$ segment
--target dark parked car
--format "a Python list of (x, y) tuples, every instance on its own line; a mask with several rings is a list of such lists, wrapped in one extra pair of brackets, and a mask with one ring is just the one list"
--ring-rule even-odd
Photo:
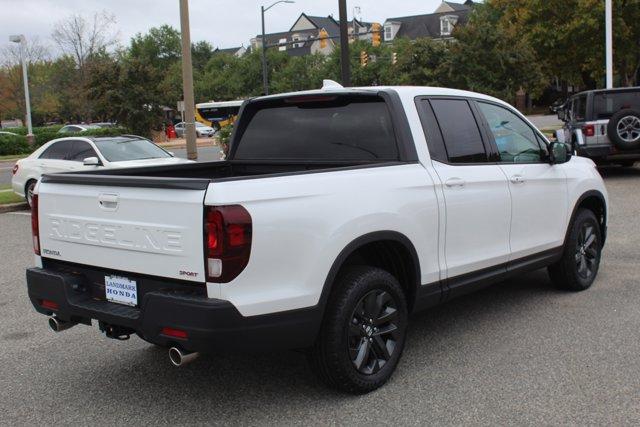
[(640, 159), (640, 87), (630, 87), (604, 90), (595, 90), (578, 93), (567, 100), (564, 105), (557, 107), (558, 117), (565, 122), (563, 129), (557, 131), (556, 135), (560, 141), (571, 143), (578, 155), (591, 158), (599, 164), (619, 164), (625, 166), (631, 166)]

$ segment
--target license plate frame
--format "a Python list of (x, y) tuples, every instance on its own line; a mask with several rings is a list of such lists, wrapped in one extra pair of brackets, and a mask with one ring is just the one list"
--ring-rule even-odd
[(137, 308), (138, 304), (138, 297), (137, 282), (126, 277), (114, 275), (105, 275), (105, 298), (110, 302)]

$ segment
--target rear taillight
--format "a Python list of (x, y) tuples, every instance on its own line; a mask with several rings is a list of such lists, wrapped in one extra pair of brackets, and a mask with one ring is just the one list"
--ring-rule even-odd
[(168, 327), (165, 327), (161, 329), (161, 334), (167, 336), (175, 338), (183, 339), (187, 339), (188, 338), (188, 334), (186, 331)]
[(592, 137), (595, 136), (595, 126), (593, 125), (587, 125), (583, 127), (583, 132), (584, 136), (588, 137)]
[(39, 229), (38, 216), (38, 195), (34, 194), (32, 197), (31, 210), (31, 218), (32, 234), (34, 251), (36, 255), (40, 255)]
[(15, 175), (19, 169), (19, 165), (17, 164), (15, 165), (14, 166), (12, 170), (12, 174)]
[(211, 282), (227, 283), (233, 280), (241, 273), (248, 263), (251, 249), (252, 231), (252, 223), (251, 216), (245, 208), (239, 205), (209, 207), (205, 208), (204, 231), (207, 280)]
[(52, 310), (57, 310), (59, 309), (59, 305), (55, 302), (48, 300), (43, 299), (43, 300), (40, 301), (41, 306), (44, 308)]

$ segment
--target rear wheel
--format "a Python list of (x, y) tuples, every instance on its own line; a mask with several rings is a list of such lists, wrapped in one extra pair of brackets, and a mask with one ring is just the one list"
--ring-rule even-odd
[(35, 187), (38, 181), (34, 180), (29, 180), (31, 181), (28, 181), (25, 187), (25, 198), (30, 209), (32, 206), (32, 204)]
[(393, 373), (402, 354), (406, 335), (408, 316), (405, 296), (398, 281), (386, 271), (371, 267), (360, 266), (349, 268), (336, 282), (328, 304), (320, 334), (313, 348), (309, 350), (308, 357), (312, 368), (322, 381), (333, 388), (350, 393), (359, 394), (370, 392), (385, 384)]
[(564, 250), (562, 259), (548, 269), (552, 281), (558, 288), (573, 291), (580, 291), (588, 289), (592, 284), (598, 272), (602, 246), (600, 225), (594, 213), (586, 209), (580, 209), (572, 225)]

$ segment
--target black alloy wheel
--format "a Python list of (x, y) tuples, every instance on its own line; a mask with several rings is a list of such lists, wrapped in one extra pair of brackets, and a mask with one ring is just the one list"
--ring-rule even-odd
[(360, 373), (366, 375), (376, 374), (390, 360), (396, 350), (396, 345), (400, 337), (400, 332), (396, 323), (398, 318), (398, 311), (395, 302), (389, 293), (383, 290), (373, 290), (360, 299), (352, 313), (349, 331), (349, 354), (355, 369)]
[(598, 239), (595, 230), (595, 226), (589, 223), (583, 223), (577, 239), (575, 257), (577, 273), (582, 279), (589, 280), (597, 270), (597, 263), (599, 260), (599, 256)]

